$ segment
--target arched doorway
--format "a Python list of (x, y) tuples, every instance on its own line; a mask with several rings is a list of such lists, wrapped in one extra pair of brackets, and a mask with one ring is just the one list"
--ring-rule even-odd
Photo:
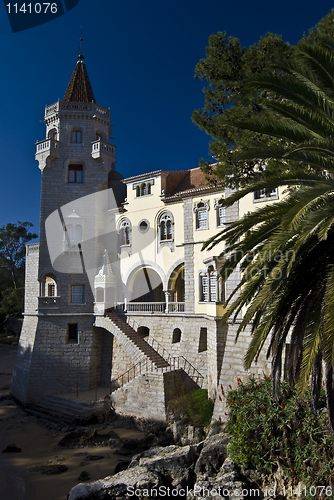
[(164, 302), (164, 298), (163, 287), (159, 274), (155, 271), (153, 269), (144, 267), (139, 270), (134, 277), (132, 290), (131, 297), (131, 302)]

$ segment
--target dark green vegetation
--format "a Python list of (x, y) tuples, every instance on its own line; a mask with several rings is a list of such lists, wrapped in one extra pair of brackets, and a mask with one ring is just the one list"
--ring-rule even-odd
[(0, 227), (0, 324), (7, 317), (21, 315), (23, 311), (24, 289), (25, 246), (28, 242), (37, 237), (37, 235), (28, 231), (33, 225), (28, 222), (19, 222), (16, 224), (10, 223)]
[[(248, 149), (251, 143), (259, 145), (277, 144), (276, 137), (258, 132), (247, 130), (242, 124), (242, 120), (251, 120), (259, 116), (275, 118), (275, 110), (267, 106), (268, 97), (276, 98), (276, 90), (260, 87), (248, 87), (249, 78), (254, 78), (261, 74), (278, 58), (288, 62), (298, 47), (303, 44), (316, 45), (321, 36), (333, 37), (334, 33), (334, 9), (302, 38), (295, 48), (282, 40), (280, 36), (268, 33), (261, 38), (258, 43), (247, 48), (241, 46), (240, 40), (221, 32), (210, 36), (205, 59), (201, 59), (196, 67), (195, 77), (204, 82), (204, 107), (194, 111), (192, 118), (195, 124), (211, 136), (213, 140), (210, 144), (209, 152), (219, 163), (215, 165), (214, 171), (209, 163), (201, 162), (207, 173), (211, 173), (213, 182), (224, 180), (225, 185), (238, 186), (248, 183), (256, 178), (257, 174), (254, 169), (256, 162), (249, 158), (247, 162), (242, 159), (231, 158), (231, 153), (235, 148), (239, 150)], [(277, 171), (278, 166), (267, 159), (267, 171)]]
[[(223, 281), (239, 266), (242, 272), (242, 281), (228, 300), (228, 308), (223, 321), (238, 313), (243, 306), (247, 309), (237, 333), (251, 324), (253, 336), (245, 358), (245, 367), (249, 368), (268, 340), (267, 354), (272, 357), (272, 376), (274, 397), (278, 400), (283, 353), (290, 333), (289, 348), (287, 355), (287, 377), (291, 385), (297, 385), (300, 394), (304, 393), (311, 377), (313, 408), (317, 409), (322, 381), (322, 362), (325, 362), (325, 384), (330, 423), (334, 432), (334, 223), (334, 38), (318, 32), (317, 37), (301, 40), (289, 58), (284, 57), (274, 63), (263, 73), (248, 81), (248, 88), (265, 95), (265, 110), (250, 119), (244, 117), (231, 119), (231, 125), (252, 135), (248, 145), (230, 153), (231, 160), (259, 165), (254, 181), (225, 201), (228, 207), (246, 195), (261, 189), (266, 191), (285, 186), (290, 190), (284, 199), (253, 212), (233, 223), (205, 244), (205, 248), (211, 248), (221, 242), (226, 242), (226, 249), (222, 255), (225, 260), (221, 272)], [(268, 140), (258, 140), (259, 134)], [(327, 25), (328, 15), (322, 25)]]
[(178, 417), (182, 416), (186, 417), (189, 423), (195, 427), (204, 427), (210, 425), (214, 404), (212, 400), (208, 399), (208, 394), (206, 389), (195, 389), (184, 394), (169, 402), (169, 410), (173, 412)]
[(310, 408), (310, 390), (300, 399), (295, 389), (291, 389), (287, 382), (282, 383), (278, 403), (272, 398), (271, 383), (269, 377), (261, 381), (251, 378), (244, 386), (239, 380), (239, 387), (235, 390), (230, 390), (227, 397), (229, 409), (229, 418), (226, 430), (232, 437), (229, 449), (233, 460), (238, 463), (248, 467), (260, 469), (267, 474), (275, 471), (279, 463), (288, 475), (301, 479), (308, 487), (306, 491), (309, 492), (311, 486), (328, 486), (330, 477), (334, 472), (334, 442), (332, 434), (328, 427), (328, 423), (324, 391), (320, 392), (319, 411), (315, 412)]

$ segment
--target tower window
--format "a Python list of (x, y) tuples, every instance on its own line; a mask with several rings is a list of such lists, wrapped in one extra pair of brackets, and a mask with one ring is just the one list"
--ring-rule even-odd
[(78, 343), (78, 324), (76, 323), (74, 324), (68, 324), (68, 333), (67, 331), (68, 337), (68, 342), (71, 343)]
[(82, 143), (82, 132), (79, 130), (73, 130), (71, 133), (71, 143), (75, 143), (80, 144)]
[(84, 302), (84, 285), (72, 285), (71, 288), (71, 303), (78, 304), (83, 304)]
[(68, 172), (68, 182), (71, 183), (83, 183), (83, 166), (81, 165), (69, 165)]

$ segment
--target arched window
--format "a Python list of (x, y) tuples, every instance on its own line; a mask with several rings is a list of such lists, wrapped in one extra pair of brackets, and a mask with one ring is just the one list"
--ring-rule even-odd
[(179, 343), (181, 339), (181, 330), (179, 328), (175, 328), (173, 331), (172, 343)]
[(74, 212), (73, 212), (72, 216), (67, 217), (65, 229), (64, 234), (64, 251), (78, 251), (78, 244), (82, 242), (83, 238), (83, 224), (84, 220), (80, 217)]
[(146, 183), (142, 183), (140, 187), (140, 195), (143, 196), (147, 195), (147, 187)]
[(56, 297), (57, 295), (57, 285), (56, 278), (52, 275), (45, 275), (43, 279), (43, 284), (42, 295), (46, 297)]
[(130, 252), (131, 246), (131, 241), (132, 229), (130, 220), (126, 218), (120, 220), (120, 222), (118, 227), (119, 243), (120, 247), (125, 247), (126, 251)]
[(133, 189), (135, 189), (136, 193), (136, 197), (151, 195), (152, 191), (152, 187), (154, 184), (154, 179), (148, 179), (150, 180), (146, 180), (146, 181), (133, 184)]
[(80, 144), (82, 143), (82, 134), (81, 130), (73, 130), (71, 133), (71, 143), (75, 143)]
[(168, 211), (164, 211), (158, 218), (158, 251), (160, 251), (163, 246), (169, 246), (173, 252), (174, 248), (174, 218), (172, 213)]

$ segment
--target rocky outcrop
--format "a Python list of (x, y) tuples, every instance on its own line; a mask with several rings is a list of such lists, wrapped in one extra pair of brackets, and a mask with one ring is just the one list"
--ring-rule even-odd
[(113, 476), (88, 484), (79, 484), (73, 488), (68, 496), (68, 500), (101, 500), (108, 499), (127, 500), (131, 497), (135, 499), (139, 498), (142, 500), (154, 498), (178, 498), (199, 500), (213, 498), (217, 500), (229, 498), (236, 500), (242, 500), (251, 498), (263, 498), (263, 494), (257, 484), (228, 458), (228, 449), (229, 437), (223, 433), (211, 436), (199, 444), (182, 446), (171, 445), (166, 447), (153, 447), (134, 456), (126, 470), (122, 470)]

